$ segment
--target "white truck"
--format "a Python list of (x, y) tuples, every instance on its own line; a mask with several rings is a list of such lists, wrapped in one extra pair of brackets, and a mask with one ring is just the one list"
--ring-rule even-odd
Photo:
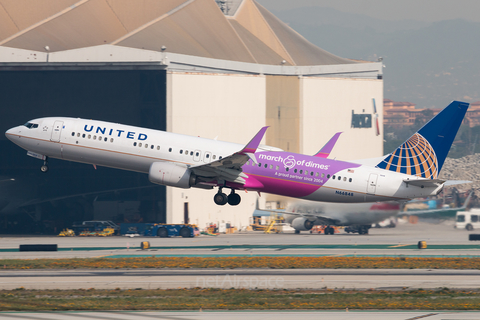
[(456, 217), (455, 228), (461, 229), (465, 229), (469, 231), (473, 230), (474, 229), (480, 229), (480, 209), (474, 208), (473, 208), (469, 211), (461, 211), (457, 212)]

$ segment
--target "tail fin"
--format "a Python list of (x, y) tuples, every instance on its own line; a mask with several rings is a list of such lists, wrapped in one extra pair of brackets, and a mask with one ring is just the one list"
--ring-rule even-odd
[(436, 179), (441, 169), (468, 108), (469, 104), (464, 102), (454, 101), (439, 113), (404, 143), (393, 152), (385, 157), (377, 166), (384, 169), (425, 178)]

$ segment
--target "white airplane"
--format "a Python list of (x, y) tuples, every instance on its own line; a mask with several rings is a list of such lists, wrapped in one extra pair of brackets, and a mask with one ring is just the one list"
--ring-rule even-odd
[[(59, 117), (41, 118), (32, 120), (23, 125), (9, 129), (6, 133), (7, 138), (27, 151), (28, 155), (44, 160), (42, 171), (48, 171), (48, 158), (53, 158), (146, 173), (152, 183), (181, 188), (193, 187), (206, 189), (219, 188), (214, 197), (214, 202), (219, 205), (238, 205), (241, 199), (236, 190), (256, 191), (317, 201), (354, 203), (412, 199), (436, 194), (442, 190), (444, 181), (437, 178), (456, 134), (468, 108), (468, 103), (454, 101), (391, 154), (380, 158), (348, 162), (328, 159), (320, 152), (313, 156), (292, 153), (259, 146), (267, 127), (263, 127), (246, 146), (214, 140), (100, 121)], [(232, 190), (228, 196), (222, 192), (226, 188)]]
[(333, 226), (344, 226), (346, 231), (354, 233), (364, 234), (368, 234), (371, 225), (378, 223), (386, 219), (397, 215), (400, 210), (400, 203), (395, 201), (391, 202), (359, 203), (341, 203), (315, 202), (302, 200), (298, 200), (288, 204), (285, 210), (278, 209), (270, 210), (257, 208), (254, 213), (254, 216), (271, 216), (272, 212), (283, 216), (286, 223), (290, 224), (297, 234), (303, 231), (309, 231), (316, 225), (325, 226), (324, 234), (334, 234), (334, 230)]

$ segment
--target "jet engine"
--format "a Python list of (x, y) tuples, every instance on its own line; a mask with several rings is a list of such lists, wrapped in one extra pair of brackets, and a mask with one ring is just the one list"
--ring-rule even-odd
[(301, 231), (306, 231), (310, 230), (314, 226), (314, 222), (306, 219), (305, 217), (296, 217), (291, 223), (292, 227), (296, 230)]
[(196, 184), (196, 176), (192, 173), (190, 169), (184, 166), (178, 165), (173, 163), (161, 162), (155, 162), (151, 164), (149, 171), (149, 179), (152, 183), (175, 187), (184, 188), (189, 188)]

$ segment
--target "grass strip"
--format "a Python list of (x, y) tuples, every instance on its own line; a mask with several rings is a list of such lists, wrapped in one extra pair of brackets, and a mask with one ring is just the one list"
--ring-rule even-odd
[(285, 257), (256, 256), (254, 257), (151, 257), (129, 258), (93, 258), (71, 259), (32, 259), (28, 260), (12, 259), (6, 259), (0, 260), (0, 268), (7, 269), (123, 269), (146, 268), (221, 268), (225, 269), (246, 268), (274, 268), (278, 269), (307, 268), (332, 268), (405, 269), (480, 269), (480, 258), (457, 258), (391, 257)]
[(272, 309), (283, 310), (332, 310), (336, 309), (367, 310), (478, 310), (480, 303), (480, 294), (479, 290), (471, 291), (450, 290), (446, 288), (435, 290), (410, 290), (406, 289), (395, 291), (371, 290), (362, 291), (346, 290), (260, 290), (238, 289), (202, 289), (198, 288), (190, 289), (158, 290), (100, 290), (92, 289), (70, 290), (26, 290), (22, 288), (0, 291), (0, 311), (36, 311), (101, 310), (252, 310), (268, 310)]

